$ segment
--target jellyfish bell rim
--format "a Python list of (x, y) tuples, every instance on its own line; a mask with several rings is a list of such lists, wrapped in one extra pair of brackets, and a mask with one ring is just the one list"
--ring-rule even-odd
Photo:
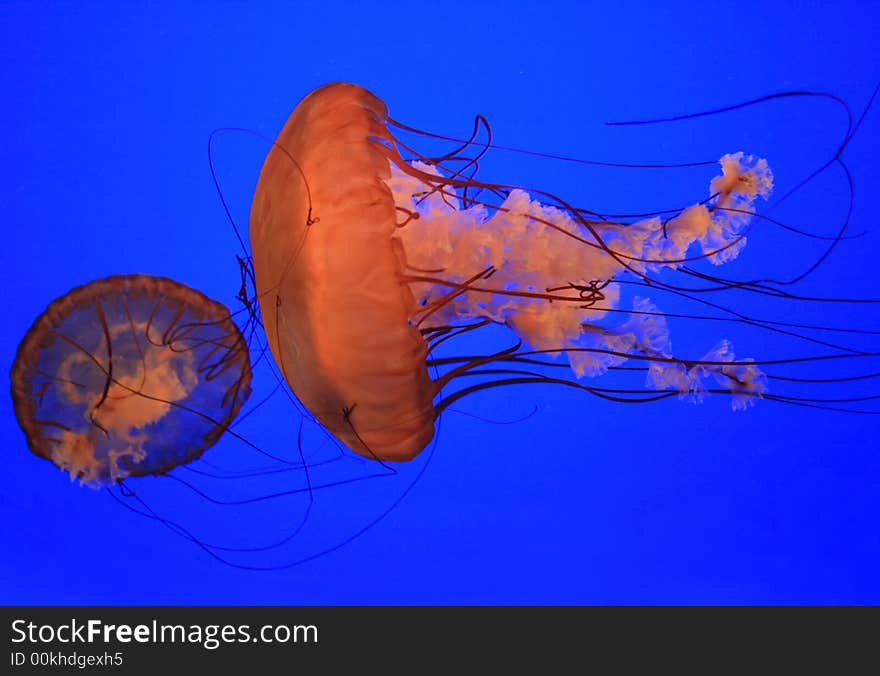
[[(119, 483), (130, 477), (160, 476), (180, 465), (197, 460), (210, 448), (214, 446), (245, 404), (251, 393), (252, 369), (246, 349), (246, 342), (227, 307), (191, 286), (167, 277), (145, 273), (111, 275), (78, 285), (51, 301), (32, 323), (19, 343), (10, 372), (10, 387), (15, 417), (24, 434), (28, 448), (33, 455), (49, 462), (59, 469), (69, 472), (72, 481), (77, 480), (80, 484), (98, 487)], [(155, 290), (189, 307), (202, 308), (207, 316), (215, 317), (214, 323), (222, 324), (245, 350), (239, 379), (241, 396), (235, 398), (222, 420), (213, 420), (214, 428), (204, 436), (204, 442), (189, 449), (183, 462), (168, 461), (158, 466), (132, 467), (122, 476), (94, 482), (84, 482), (81, 473), (77, 474), (54, 461), (50, 450), (38, 441), (43, 437), (35, 417), (36, 409), (28, 384), (29, 371), (38, 359), (45, 335), (59, 325), (61, 320), (86, 307), (88, 303), (104, 295), (128, 293), (129, 290), (140, 291)]]

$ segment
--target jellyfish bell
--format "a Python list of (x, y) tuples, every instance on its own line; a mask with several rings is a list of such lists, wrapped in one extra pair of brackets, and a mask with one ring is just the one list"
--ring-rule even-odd
[(433, 398), (437, 391), (425, 368), (428, 345), (408, 320), (415, 302), (411, 290), (398, 280), (403, 268), (402, 251), (392, 241), (397, 212), (383, 179), (391, 178), (389, 163), (376, 139), (390, 139), (384, 124), (385, 105), (365, 90), (352, 85), (330, 85), (309, 94), (290, 116), (263, 166), (251, 209), (251, 236), (253, 263), (263, 323), (271, 350), (285, 379), (305, 406), (334, 435), (355, 451), (382, 459), (399, 460), (414, 457), (434, 435)]
[(86, 486), (98, 487), (120, 482), (129, 476), (158, 475), (198, 458), (219, 439), (249, 396), (251, 372), (247, 347), (227, 308), (199, 292), (171, 279), (138, 274), (113, 276), (80, 286), (52, 302), (34, 323), (19, 346), (11, 374), (14, 411), (32, 452), (56, 465)]
[[(721, 174), (712, 181), (707, 199), (669, 216), (623, 221), (588, 214), (544, 192), (534, 197), (524, 190), (482, 182), (446, 167), (442, 159), (402, 156), (407, 147), (390, 132), (394, 123), (381, 100), (360, 86), (337, 82), (312, 91), (294, 109), (265, 159), (251, 207), (250, 233), (257, 294), (270, 349), (286, 382), (318, 421), (349, 448), (374, 460), (411, 460), (433, 438), (436, 415), (454, 400), (487, 386), (533, 382), (562, 382), (589, 390), (578, 379), (599, 375), (633, 357), (645, 360), (648, 387), (662, 394), (701, 397), (714, 377), (720, 384), (716, 389), (733, 394), (734, 408), (742, 408), (767, 390), (761, 369), (749, 360), (737, 360), (729, 342), (721, 341), (701, 359), (686, 361), (673, 357), (665, 317), (648, 297), (634, 297), (631, 310), (622, 308), (617, 278), (628, 273), (642, 279), (665, 268), (676, 269), (700, 257), (717, 266), (738, 256), (759, 200), (769, 195), (773, 181), (767, 161), (738, 152), (721, 158)], [(449, 369), (432, 379), (429, 368), (442, 362), (431, 358), (434, 344), (491, 322), (508, 326), (525, 347), (443, 363)], [(537, 369), (540, 358), (561, 354), (567, 356), (574, 379), (510, 370), (497, 380), (464, 388), (435, 403), (437, 396), (456, 378), (490, 373), (480, 367), (527, 360)], [(466, 195), (473, 188), (495, 194), (494, 205)]]

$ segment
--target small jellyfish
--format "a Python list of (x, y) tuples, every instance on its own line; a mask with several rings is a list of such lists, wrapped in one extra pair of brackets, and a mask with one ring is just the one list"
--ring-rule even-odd
[(250, 395), (251, 371), (247, 347), (227, 308), (192, 288), (166, 278), (138, 274), (111, 276), (76, 288), (51, 303), (21, 341), (11, 374), (14, 411), (33, 454), (49, 460), (86, 486), (98, 487), (119, 482), (129, 476), (158, 475), (195, 459), (218, 440)]

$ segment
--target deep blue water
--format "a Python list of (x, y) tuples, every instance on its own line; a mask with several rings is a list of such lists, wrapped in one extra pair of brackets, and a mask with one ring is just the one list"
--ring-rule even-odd
[[(846, 131), (846, 112), (827, 99), (792, 98), (698, 120), (653, 126), (608, 127), (605, 121), (646, 119), (706, 110), (784, 90), (832, 91), (861, 114), (880, 76), (876, 55), (879, 3), (541, 3), (463, 3), (266, 3), (157, 4), (4, 2), (0, 5), (1, 187), (7, 235), (2, 254), (4, 313), (0, 352), (7, 373), (20, 338), (48, 302), (85, 281), (121, 272), (149, 272), (189, 283), (236, 309), (238, 243), (211, 180), (206, 151), (211, 130), (234, 125), (274, 137), (297, 101), (316, 86), (341, 79), (373, 90), (402, 122), (451, 135), (468, 135), (475, 114), (489, 118), (497, 144), (614, 162), (670, 163), (712, 159), (740, 149), (769, 159), (780, 196), (833, 156)], [(722, 396), (694, 405), (674, 399), (647, 405), (618, 405), (565, 389), (499, 389), (464, 400), (443, 418), (435, 448), (398, 475), (318, 491), (307, 529), (285, 549), (245, 557), (261, 566), (294, 562), (348, 540), (386, 510), (424, 467), (420, 480), (389, 515), (341, 548), (297, 566), (269, 572), (241, 570), (219, 563), (180, 535), (126, 509), (104, 492), (83, 488), (28, 452), (7, 396), (0, 403), (5, 471), (0, 486), (0, 601), (11, 603), (755, 603), (880, 603), (879, 416), (818, 410), (765, 401), (736, 414)], [(595, 211), (632, 213), (684, 206), (705, 198), (714, 170), (607, 170), (495, 151), (480, 169), (486, 179), (541, 187)], [(855, 189), (849, 236), (795, 291), (823, 298), (880, 298), (875, 253), (880, 246), (876, 206), (880, 112), (874, 107), (843, 154)], [(252, 510), (212, 507), (167, 478), (130, 483), (160, 513), (186, 522), (203, 540), (231, 545), (290, 532), (304, 517), (304, 497), (262, 501)], [(675, 351), (698, 357), (725, 336), (743, 357), (778, 358), (834, 353), (831, 348), (737, 324), (670, 320)], [(764, 221), (751, 232), (745, 252), (721, 274), (742, 279), (794, 277), (819, 257), (828, 242), (798, 236)], [(845, 172), (836, 163), (771, 212), (783, 224), (832, 236), (845, 218), (849, 194)], [(722, 299), (749, 316), (842, 328), (878, 329), (877, 306), (770, 299), (732, 293)], [(243, 228), (266, 143), (242, 132), (218, 136), (215, 164), (234, 217)], [(242, 433), (268, 452), (292, 457), (300, 418), (289, 401), (277, 395), (242, 426)], [(829, 378), (880, 371), (877, 358), (854, 364), (824, 363), (785, 372), (790, 376)], [(225, 438), (204, 459), (243, 469), (261, 464), (239, 443)], [(821, 337), (864, 351), (879, 350), (880, 336), (825, 332)], [(868, 396), (880, 392), (880, 378), (839, 385), (832, 396)], [(249, 487), (218, 479), (207, 484), (216, 495), (234, 499)], [(307, 453), (328, 452), (319, 430), (308, 428), (303, 439)], [(825, 385), (797, 385), (799, 396), (823, 398)]]

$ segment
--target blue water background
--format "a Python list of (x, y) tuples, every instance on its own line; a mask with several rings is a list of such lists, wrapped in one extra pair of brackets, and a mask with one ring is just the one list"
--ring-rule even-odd
[[(650, 118), (706, 110), (781, 90), (822, 90), (842, 96), (859, 116), (878, 79), (878, 2), (756, 2), (475, 2), (101, 3), (0, 3), (0, 196), (7, 234), (0, 255), (4, 316), (0, 338), (2, 370), (8, 373), (20, 338), (49, 301), (88, 280), (126, 271), (172, 276), (236, 308), (238, 243), (212, 183), (206, 151), (211, 130), (234, 125), (274, 137), (298, 99), (316, 86), (341, 79), (365, 85), (386, 101), (396, 120), (457, 137), (469, 133), (475, 113), (489, 118), (497, 143), (583, 158), (624, 162), (677, 162), (712, 159), (739, 149), (769, 158), (782, 192), (832, 156), (846, 130), (846, 114), (827, 100), (793, 99), (696, 121), (648, 127), (608, 127), (607, 120)], [(253, 572), (224, 566), (164, 526), (133, 514), (103, 493), (80, 487), (28, 452), (7, 397), (0, 398), (0, 601), (10, 603), (880, 603), (880, 421), (877, 416), (832, 413), (765, 402), (736, 414), (722, 396), (696, 406), (674, 400), (632, 407), (569, 391), (538, 388), (486, 392), (464, 401), (444, 418), (430, 465), (402, 503), (376, 525), (337, 551), (283, 571)], [(632, 212), (687, 205), (704, 198), (715, 170), (594, 170), (577, 165), (495, 152), (481, 168), (484, 179), (542, 187), (599, 212)], [(880, 111), (874, 109), (844, 155), (856, 189), (851, 234), (800, 289), (815, 296), (880, 298), (877, 268)], [(399, 481), (376, 485), (377, 499), (343, 488), (321, 492), (319, 530), (290, 560), (337, 544), (370, 522), (407, 487)], [(822, 244), (764, 224), (756, 228), (739, 260), (722, 274), (747, 278), (794, 275), (822, 253)], [(697, 358), (723, 337), (731, 337), (740, 355), (758, 358), (828, 353), (827, 349), (734, 325), (710, 326), (672, 323), (675, 351)], [(773, 212), (786, 223), (825, 235), (835, 233), (847, 209), (847, 178), (836, 165)], [(243, 227), (265, 144), (243, 133), (218, 138), (217, 167), (233, 214)], [(878, 329), (878, 311), (870, 306), (766, 301), (743, 294), (730, 301), (743, 311), (783, 320)], [(268, 500), (253, 518), (229, 512), (190, 515), (214, 539), (236, 543), (252, 530), (290, 529), (304, 505)], [(284, 401), (252, 434), (262, 447), (291, 454), (298, 417)], [(200, 509), (159, 486), (155, 499), (168, 514)], [(862, 350), (878, 349), (878, 336), (845, 338)], [(880, 390), (870, 380), (852, 387), (859, 395)], [(224, 440), (217, 450), (232, 458), (240, 449)], [(832, 377), (837, 366), (797, 372)]]

